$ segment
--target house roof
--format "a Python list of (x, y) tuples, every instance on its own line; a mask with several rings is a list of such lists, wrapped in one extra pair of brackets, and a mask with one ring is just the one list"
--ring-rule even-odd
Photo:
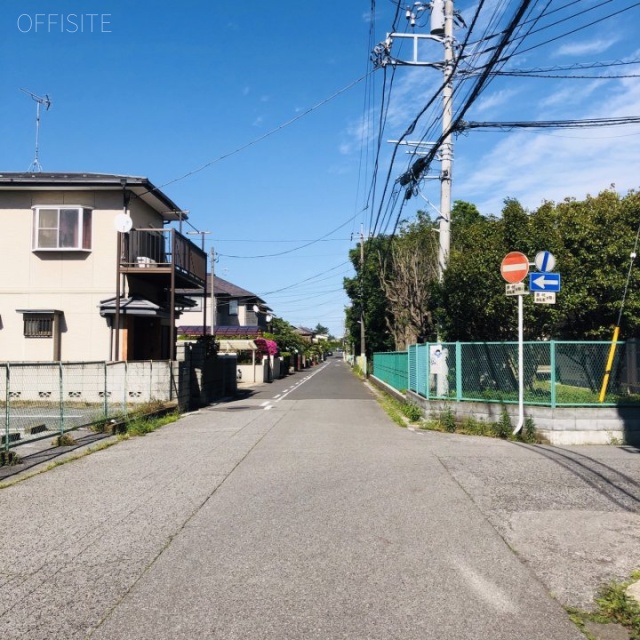
[(235, 298), (244, 297), (259, 298), (256, 294), (251, 292), (217, 276), (214, 276), (215, 295), (226, 294)]
[[(216, 297), (220, 297), (227, 296), (231, 298), (244, 299), (245, 302), (253, 301), (257, 301), (260, 305), (263, 312), (271, 311), (271, 308), (266, 305), (263, 299), (256, 294), (234, 284), (226, 280), (214, 275), (214, 292)], [(189, 296), (197, 296), (203, 294), (204, 289), (201, 287), (196, 289), (177, 289), (177, 292)], [(211, 274), (207, 274), (207, 292), (210, 296)]]
[[(255, 325), (238, 325), (233, 326), (216, 326), (215, 331), (216, 337), (243, 336), (251, 336), (260, 337), (263, 333), (263, 328)], [(189, 336), (198, 336), (202, 335), (202, 325), (180, 325), (178, 328), (178, 334)], [(205, 327), (206, 334), (210, 334), (210, 327)]]
[(188, 216), (165, 194), (145, 177), (116, 174), (49, 172), (0, 172), (0, 190), (17, 190), (21, 189), (40, 190), (62, 189), (69, 190), (85, 190), (89, 188), (93, 190), (120, 190), (124, 187), (135, 196), (142, 200), (162, 215), (165, 220), (172, 221), (186, 220)]

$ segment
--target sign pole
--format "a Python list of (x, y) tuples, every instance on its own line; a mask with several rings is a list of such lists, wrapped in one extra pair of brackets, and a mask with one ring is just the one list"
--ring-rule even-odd
[(520, 432), (524, 423), (524, 365), (523, 342), (524, 335), (523, 302), (524, 295), (518, 295), (518, 381), (518, 400), (519, 412), (518, 423), (513, 433), (516, 434)]

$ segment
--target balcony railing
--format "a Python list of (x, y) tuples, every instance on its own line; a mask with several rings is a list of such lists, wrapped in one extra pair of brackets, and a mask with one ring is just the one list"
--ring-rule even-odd
[(174, 229), (133, 229), (127, 234), (123, 234), (122, 252), (120, 263), (122, 269), (139, 269), (160, 270), (175, 269), (177, 275), (181, 275), (194, 284), (203, 285), (206, 278), (207, 261), (206, 253), (195, 244)]

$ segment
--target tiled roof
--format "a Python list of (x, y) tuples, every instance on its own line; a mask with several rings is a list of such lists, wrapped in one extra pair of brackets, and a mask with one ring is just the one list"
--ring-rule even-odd
[[(255, 325), (247, 325), (243, 326), (219, 326), (215, 327), (215, 334), (220, 337), (241, 336), (261, 336), (263, 333), (263, 329)], [(177, 328), (180, 335), (195, 336), (202, 336), (202, 325), (181, 325)], [(211, 331), (210, 327), (206, 327), (206, 334), (210, 335)]]
[[(226, 280), (214, 275), (214, 292), (216, 296), (228, 296), (232, 298), (243, 298), (249, 300), (255, 300), (263, 303), (264, 301), (256, 294), (234, 284)], [(202, 294), (203, 288), (201, 287), (196, 289), (179, 289), (178, 292), (188, 295), (193, 295)], [(211, 278), (210, 273), (207, 276), (207, 292), (210, 296)]]

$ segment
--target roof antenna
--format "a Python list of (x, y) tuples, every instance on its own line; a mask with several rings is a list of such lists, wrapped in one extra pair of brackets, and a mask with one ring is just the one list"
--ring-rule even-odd
[(28, 169), (29, 172), (42, 172), (42, 167), (39, 161), (39, 139), (40, 117), (40, 109), (41, 105), (45, 106), (47, 111), (51, 106), (51, 100), (47, 94), (43, 97), (37, 95), (25, 89), (20, 90), (31, 96), (33, 100), (37, 103), (36, 116), (36, 128), (35, 151), (35, 157)]

